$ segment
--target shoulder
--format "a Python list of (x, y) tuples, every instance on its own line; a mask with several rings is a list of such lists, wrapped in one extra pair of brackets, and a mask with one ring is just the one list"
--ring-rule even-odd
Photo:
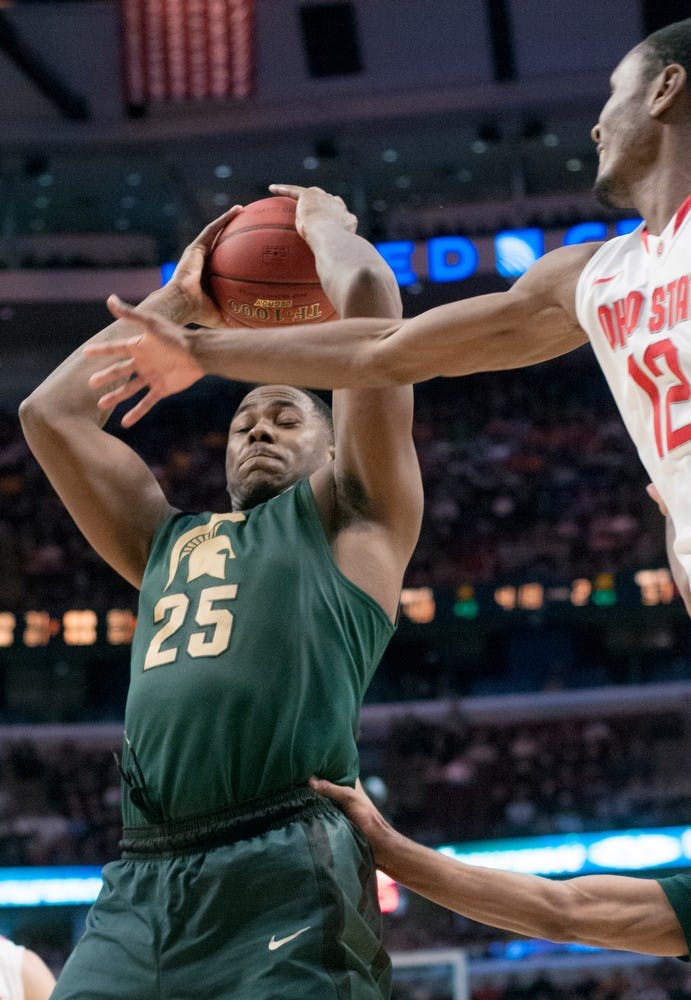
[(563, 289), (575, 289), (579, 279), (585, 268), (598, 252), (608, 244), (592, 242), (561, 247), (551, 251), (540, 258), (530, 268), (514, 285), (510, 293), (530, 292), (530, 294), (542, 294), (546, 296), (553, 296), (560, 293)]
[(556, 248), (538, 259), (507, 293), (508, 298), (517, 314), (529, 320), (537, 313), (549, 316), (555, 308), (572, 324), (577, 324), (576, 311), (576, 291), (581, 276), (593, 258), (606, 243), (586, 243)]

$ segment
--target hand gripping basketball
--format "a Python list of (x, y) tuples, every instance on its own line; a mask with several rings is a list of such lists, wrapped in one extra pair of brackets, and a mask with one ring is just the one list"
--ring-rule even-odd
[(218, 237), (206, 265), (205, 284), (227, 323), (236, 326), (261, 327), (322, 322), (336, 317), (336, 312), (322, 289), (311, 250), (295, 228), (296, 201), (292, 198), (277, 196), (250, 203), (238, 212)]

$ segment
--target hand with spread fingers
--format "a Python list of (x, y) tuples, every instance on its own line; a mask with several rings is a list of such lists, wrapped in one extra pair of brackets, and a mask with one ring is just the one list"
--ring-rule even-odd
[(124, 383), (106, 392), (98, 401), (99, 409), (108, 410), (147, 387), (148, 393), (122, 418), (122, 426), (131, 427), (161, 399), (184, 390), (200, 379), (206, 373), (191, 354), (190, 343), (194, 333), (154, 313), (135, 309), (112, 294), (108, 300), (108, 308), (115, 317), (131, 324), (135, 333), (130, 338), (86, 344), (83, 351), (90, 358), (117, 359), (88, 378), (92, 389), (108, 387), (124, 378)]

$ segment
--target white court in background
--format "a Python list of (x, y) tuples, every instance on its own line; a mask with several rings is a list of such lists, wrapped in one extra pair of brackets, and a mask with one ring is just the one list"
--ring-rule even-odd
[(421, 995), (421, 988), (430, 988), (432, 996), (448, 996), (448, 1000), (470, 1000), (470, 994), (466, 956), (461, 949), (441, 949), (391, 953), (393, 968), (393, 984), (392, 1000), (410, 1000)]

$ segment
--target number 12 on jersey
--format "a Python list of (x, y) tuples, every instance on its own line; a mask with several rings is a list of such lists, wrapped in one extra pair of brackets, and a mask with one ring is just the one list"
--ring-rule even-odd
[[(673, 404), (687, 402), (691, 397), (691, 385), (682, 371), (677, 349), (670, 339), (666, 338), (648, 345), (643, 354), (643, 366), (639, 365), (631, 354), (628, 359), (628, 370), (630, 375), (651, 400), (653, 412), (655, 443), (658, 455), (661, 459), (672, 450), (691, 440), (691, 423), (687, 423), (675, 428), (672, 424), (672, 415), (671, 408)], [(667, 368), (676, 381), (669, 385), (667, 374), (659, 364), (663, 357)]]

